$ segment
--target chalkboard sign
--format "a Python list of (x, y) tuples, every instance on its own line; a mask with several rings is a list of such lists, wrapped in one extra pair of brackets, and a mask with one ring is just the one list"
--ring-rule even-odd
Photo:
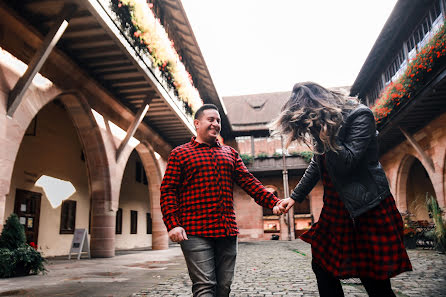
[(69, 254), (68, 259), (71, 259), (71, 254), (76, 253), (78, 254), (77, 259), (79, 260), (83, 252), (87, 253), (89, 259), (91, 257), (90, 254), (90, 250), (88, 242), (88, 237), (87, 230), (85, 229), (75, 229), (73, 239), (71, 245)]

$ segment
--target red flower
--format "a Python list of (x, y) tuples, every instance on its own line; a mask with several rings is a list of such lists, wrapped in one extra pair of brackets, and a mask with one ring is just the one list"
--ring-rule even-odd
[(34, 242), (30, 242), (29, 245), (36, 250), (37, 250), (37, 246)]

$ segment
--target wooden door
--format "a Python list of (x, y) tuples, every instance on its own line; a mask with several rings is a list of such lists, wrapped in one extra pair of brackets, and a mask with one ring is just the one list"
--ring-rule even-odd
[(24, 225), (27, 243), (34, 242), (37, 246), (38, 239), (39, 221), (40, 215), (41, 193), (38, 193), (25, 190), (17, 189), (15, 199), (15, 206), (14, 211), (18, 216), (21, 224)]

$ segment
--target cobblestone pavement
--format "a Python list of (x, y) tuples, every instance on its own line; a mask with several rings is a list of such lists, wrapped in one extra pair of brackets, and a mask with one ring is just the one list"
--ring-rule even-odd
[[(289, 296), (318, 296), (316, 281), (311, 268), (311, 255), (310, 246), (300, 240), (290, 242), (284, 241), (271, 241), (240, 243), (235, 276), (231, 296), (238, 297), (249, 297), (266, 296), (270, 297)], [(398, 297), (446, 297), (446, 255), (429, 250), (409, 250), (408, 252), (415, 271), (404, 273), (392, 279), (393, 289)], [(191, 296), (190, 289), (191, 285), (184, 262), (184, 269), (177, 276), (168, 278), (162, 281), (156, 286), (132, 295), (136, 297), (145, 296), (169, 297), (174, 296)], [(343, 282), (345, 296), (353, 296), (358, 297), (367, 296), (364, 287), (353, 279)]]

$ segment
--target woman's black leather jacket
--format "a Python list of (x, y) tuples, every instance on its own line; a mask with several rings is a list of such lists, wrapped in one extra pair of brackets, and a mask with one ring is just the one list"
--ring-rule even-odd
[[(326, 165), (330, 178), (352, 218), (354, 218), (375, 207), (384, 199), (390, 195), (390, 191), (387, 179), (385, 174), (378, 159), (378, 153), (377, 134), (375, 120), (372, 111), (367, 107), (361, 104), (346, 116), (337, 138), (337, 142), (341, 149), (336, 152), (330, 151), (325, 153)], [(322, 155), (315, 155), (309, 165), (300, 181), (293, 191), (290, 197), (298, 202), (302, 202), (319, 180), (321, 176), (320, 167)]]

